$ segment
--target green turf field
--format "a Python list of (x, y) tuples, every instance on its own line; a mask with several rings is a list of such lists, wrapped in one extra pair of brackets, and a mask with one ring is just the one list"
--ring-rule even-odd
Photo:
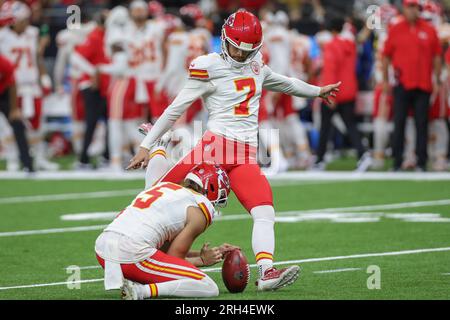
[[(450, 181), (291, 181), (284, 186), (278, 182), (273, 187), (277, 215), (275, 260), (279, 262), (301, 260), (302, 274), (294, 285), (275, 292), (257, 293), (253, 284), (257, 274), (253, 267), (251, 281), (243, 294), (229, 294), (223, 284), (220, 272), (209, 272), (220, 288), (220, 299), (450, 299)], [(134, 192), (142, 187), (142, 181), (52, 181), (0, 180), (0, 299), (119, 299), (119, 292), (105, 292), (101, 280), (103, 273), (98, 267), (93, 249), (95, 240), (108, 220), (62, 221), (60, 215), (99, 212), (118, 212), (132, 200)], [(250, 263), (254, 263), (251, 242), (252, 222), (234, 197), (223, 213), (223, 220), (215, 222), (195, 244), (197, 250), (205, 240), (216, 246), (226, 241), (241, 246)], [(81, 267), (79, 289), (69, 289), (65, 282), (73, 280), (65, 268), (74, 265)], [(368, 289), (372, 273), (367, 272), (368, 266), (379, 266), (381, 289)], [(13, 233), (19, 231), (52, 229), (38, 234), (34, 231), (29, 234)], [(66, 228), (96, 226), (93, 230), (71, 230)], [(45, 286), (29, 287), (40, 284)]]

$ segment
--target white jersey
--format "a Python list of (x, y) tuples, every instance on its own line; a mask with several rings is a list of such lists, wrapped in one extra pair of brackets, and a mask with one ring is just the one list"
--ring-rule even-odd
[(233, 67), (220, 54), (212, 53), (196, 58), (191, 64), (189, 70), (189, 79), (183, 89), (155, 124), (150, 132), (141, 144), (143, 148), (150, 149), (153, 145), (175, 122), (194, 101), (201, 97), (209, 114), (207, 128), (212, 132), (253, 146), (257, 146), (259, 102), (263, 88), (269, 90), (304, 97), (317, 97), (320, 93), (320, 87), (310, 85), (300, 80), (275, 73), (269, 67), (263, 63), (261, 53), (257, 54), (251, 62), (240, 68)]
[(128, 63), (130, 70), (130, 75), (146, 81), (153, 81), (157, 79), (161, 73), (163, 65), (163, 54), (162, 50), (165, 27), (162, 23), (154, 21), (148, 21), (143, 28), (139, 28), (132, 22), (126, 25), (124, 32), (126, 40), (125, 50), (126, 50), (128, 57)]
[(264, 35), (264, 42), (269, 52), (274, 54), (270, 55), (269, 65), (271, 69), (275, 72), (285, 75), (289, 73), (290, 66), (291, 42), (291, 36), (289, 31), (285, 28), (281, 26), (274, 25), (268, 28)]
[(209, 226), (214, 219), (215, 211), (210, 201), (204, 196), (191, 190), (170, 182), (158, 184), (151, 188), (140, 193), (124, 211), (118, 215), (115, 219), (104, 231), (104, 233), (111, 232), (121, 235), (121, 239), (118, 244), (118, 252), (109, 251), (99, 240), (96, 246), (96, 252), (103, 258), (123, 263), (132, 260), (137, 261), (142, 259), (155, 252), (155, 249), (159, 249), (166, 241), (171, 241), (185, 228), (187, 211), (189, 207), (199, 207), (205, 216), (205, 218)]
[(292, 43), (291, 52), (291, 66), (288, 74), (293, 77), (304, 80), (307, 78), (305, 67), (305, 60), (309, 57), (309, 53), (311, 46), (311, 42), (308, 36), (303, 35), (293, 31), (291, 34)]
[[(90, 32), (95, 28), (96, 24), (93, 22), (87, 22), (89, 23), (82, 24), (80, 28), (68, 29), (61, 30), (56, 37), (56, 43), (58, 47), (58, 51), (56, 60), (55, 64), (54, 77), (55, 83), (62, 85), (66, 66), (69, 62), (70, 55), (73, 51), (76, 46), (83, 43)], [(79, 79), (82, 75), (82, 71), (78, 70), (75, 66), (70, 66), (69, 71), (69, 75), (71, 79)]]
[(14, 63), (15, 67), (15, 78), (18, 89), (18, 95), (21, 96), (28, 95), (37, 97), (42, 95), (40, 84), (38, 63), (37, 61), (39, 37), (39, 29), (33, 26), (28, 26), (22, 34), (18, 34), (9, 28), (3, 28), (0, 32), (0, 52)]
[(207, 53), (208, 51), (208, 43), (209, 39), (202, 29), (195, 29), (190, 31), (175, 31), (170, 34), (167, 41), (167, 58), (165, 68), (157, 86), (158, 90), (164, 88), (171, 98), (174, 98), (183, 87), (188, 76), (188, 69), (191, 62), (196, 58)]

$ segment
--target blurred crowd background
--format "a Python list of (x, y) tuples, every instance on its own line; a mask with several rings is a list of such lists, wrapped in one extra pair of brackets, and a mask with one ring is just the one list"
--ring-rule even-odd
[[(261, 18), (264, 32), (264, 46), (261, 51), (266, 62), (274, 71), (318, 85), (334, 80), (344, 80), (343, 89), (347, 95), (330, 106), (323, 105), (318, 99), (293, 99), (280, 94), (262, 93), (260, 118), (260, 153), (262, 166), (277, 172), (288, 170), (325, 170), (328, 164), (344, 159), (355, 159), (339, 168), (366, 170), (419, 170), (449, 171), (450, 90), (449, 86), (450, 0), (416, 0), (282, 0), (118, 1), (92, 1), (50, 0), (0, 1), (2, 8), (0, 19), (4, 19), (0, 32), (0, 54), (15, 64), (17, 93), (21, 110), (19, 115), (0, 114), (0, 169), (19, 172), (24, 166), (27, 171), (65, 169), (122, 171), (143, 137), (137, 129), (141, 123), (154, 122), (176, 95), (187, 75), (187, 66), (197, 55), (221, 51), (221, 28), (225, 19), (238, 8), (245, 8)], [(172, 137), (174, 149), (181, 144), (186, 151), (196, 143), (193, 121), (207, 118), (200, 101), (193, 105), (178, 123)], [(416, 43), (389, 32), (405, 19), (413, 25), (414, 12), (428, 25), (411, 29), (411, 39), (423, 39)], [(405, 84), (400, 68), (412, 69), (410, 78), (430, 79), (431, 87)], [(25, 54), (13, 52), (17, 42), (22, 46), (30, 45), (32, 54), (36, 54), (35, 66), (25, 66)], [(17, 139), (20, 129), (14, 122), (18, 119), (24, 123), (28, 151)], [(387, 84), (382, 61), (387, 57), (389, 66)], [(397, 54), (404, 55), (410, 66), (402, 66)], [(279, 129), (279, 137), (274, 136), (272, 129)], [(438, 42), (432, 41), (434, 31)], [(23, 38), (20, 34), (29, 34), (29, 38)], [(33, 162), (27, 161), (26, 151)], [(31, 77), (35, 71), (40, 77)], [(40, 87), (33, 92), (32, 85)]]

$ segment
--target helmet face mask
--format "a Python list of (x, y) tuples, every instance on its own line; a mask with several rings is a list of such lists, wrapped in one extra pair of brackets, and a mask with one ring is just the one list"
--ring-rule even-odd
[(186, 175), (185, 180), (189, 180), (199, 186), (202, 194), (212, 203), (214, 207), (219, 207), (224, 208), (227, 204), (228, 197), (230, 190), (230, 184), (228, 176), (224, 170), (220, 166), (209, 163), (203, 163), (196, 166)]

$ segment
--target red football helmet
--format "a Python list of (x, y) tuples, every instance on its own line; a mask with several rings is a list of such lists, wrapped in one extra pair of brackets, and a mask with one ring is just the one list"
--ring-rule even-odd
[[(226, 59), (232, 63), (233, 65), (240, 66), (250, 63), (261, 47), (263, 42), (263, 34), (261, 25), (259, 19), (254, 15), (244, 9), (239, 9), (238, 11), (230, 15), (225, 22), (222, 28), (221, 38), (222, 42), (222, 50)], [(226, 42), (241, 50), (251, 52), (245, 62), (239, 62), (235, 60), (229, 55), (228, 48)]]
[(203, 18), (204, 17), (203, 14), (202, 9), (196, 4), (187, 4), (189, 5), (182, 6), (179, 11), (180, 15), (185, 15), (189, 16), (196, 21), (197, 21)]
[(5, 1), (0, 8), (0, 27), (6, 26), (12, 24), (14, 21), (14, 17), (13, 13), (12, 2), (10, 1)]
[(184, 179), (186, 180), (190, 180), (199, 185), (202, 189), (204, 194), (211, 202), (215, 206), (221, 207), (225, 207), (227, 203), (229, 192), (230, 194), (230, 183), (229, 178), (226, 172), (218, 165), (206, 162), (204, 162), (191, 169)]
[(158, 1), (153, 0), (148, 3), (148, 12), (151, 17), (158, 17), (163, 16), (163, 15), (165, 12), (165, 10), (162, 4)]

